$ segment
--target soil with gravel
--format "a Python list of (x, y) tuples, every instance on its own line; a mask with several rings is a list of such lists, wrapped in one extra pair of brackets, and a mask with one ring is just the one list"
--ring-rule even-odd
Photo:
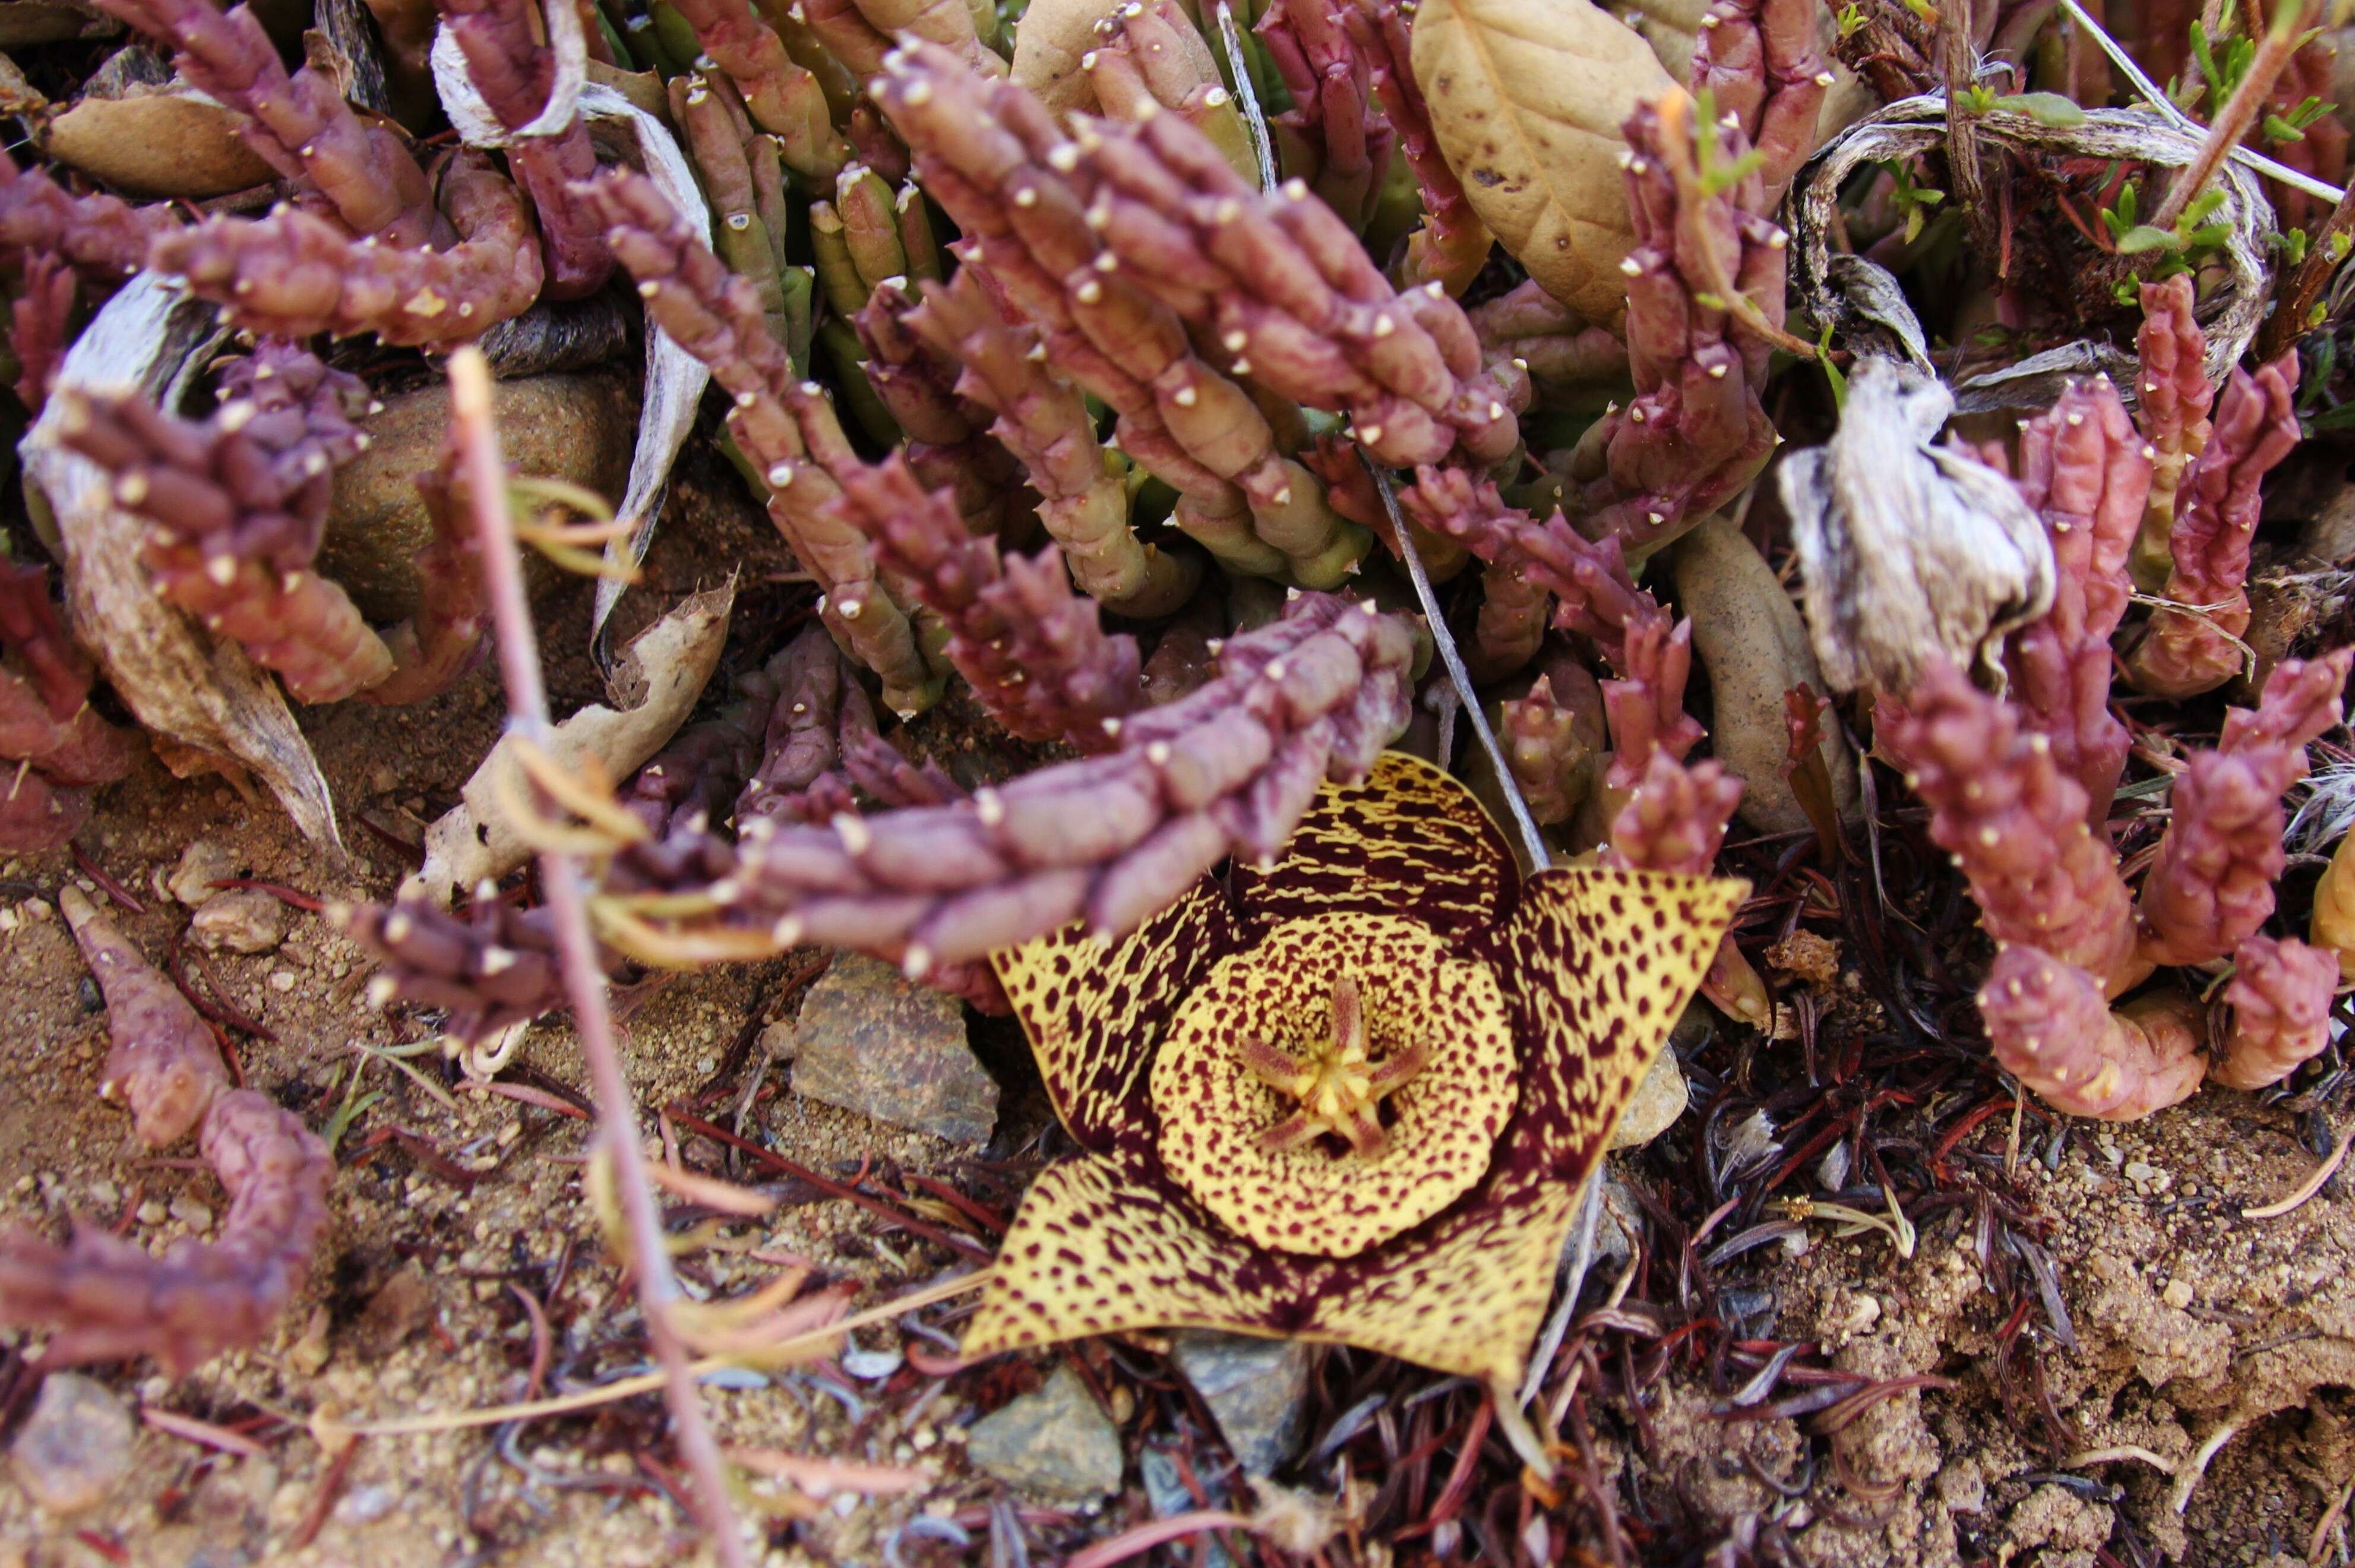
[[(1571, 1395), (1564, 1480), (1524, 1492), (1507, 1456), (1465, 1389), (1351, 1351), (1318, 1351), (1308, 1459), (1277, 1479), (1335, 1509), (1327, 1563), (1534, 1555), (1555, 1562), (1789, 1561), (1829, 1564), (2286, 1564), (2346, 1561), (2355, 1441), (2355, 1201), (2338, 1182), (2282, 1218), (2243, 1217), (2300, 1186), (2320, 1160), (2301, 1111), (2215, 1090), (2127, 1128), (1987, 1114), (1934, 1156), (1953, 1179), (1929, 1218), (1868, 1230), (1758, 1204), (1696, 1240), (1702, 1187), (1741, 1138), (1768, 1165), (1788, 1155), (1774, 1116), (1743, 1129), (1705, 1105), (1615, 1168), (1646, 1215), (1641, 1258), (1608, 1244), (1589, 1278), (1589, 1316), (1540, 1398)], [(91, 1369), (141, 1420), (124, 1476), (98, 1506), (61, 1518), (0, 1481), (0, 1565), (672, 1563), (698, 1560), (656, 1399), (506, 1424), (339, 1440), (335, 1427), (462, 1412), (523, 1397), (545, 1313), (548, 1392), (580, 1390), (645, 1365), (634, 1298), (581, 1189), (587, 1122), (559, 1108), (586, 1084), (575, 1041), (560, 1019), (535, 1026), (506, 1075), (530, 1100), (483, 1091), (432, 1050), (397, 1065), (362, 1052), (431, 1040), (425, 1019), (368, 1008), (366, 959), (315, 914), (296, 911), (273, 951), (189, 960), (192, 985), (265, 1030), (229, 1029), (242, 1075), (322, 1128), (345, 1111), (327, 1246), (270, 1339), (175, 1381), (143, 1364)], [(891, 1493), (760, 1481), (741, 1501), (776, 1563), (1050, 1560), (1153, 1516), (1139, 1467), (1147, 1450), (1181, 1456), (1201, 1499), (1255, 1504), (1154, 1337), (957, 1369), (953, 1302), (913, 1329), (862, 1328), (841, 1362), (725, 1378), (705, 1391), (725, 1444), (904, 1472)], [(963, 1149), (799, 1097), (757, 1048), (762, 1025), (792, 1012), (813, 955), (651, 983), (623, 997), (628, 1061), (652, 1147), (782, 1198), (768, 1220), (710, 1224), (681, 1256), (691, 1293), (725, 1298), (805, 1268), (808, 1289), (849, 1281), (860, 1307), (974, 1266), (974, 1254), (763, 1168), (653, 1110), (677, 1105), (948, 1233), (984, 1240), (1057, 1136), (1010, 1025), (976, 1021), (975, 1042), (1006, 1092), (994, 1140)], [(238, 874), (320, 899), (384, 897), (414, 863), (403, 848), (444, 806), (498, 731), (503, 699), (488, 669), (421, 709), (313, 712), (306, 723), (341, 808), (347, 858), (303, 843), (277, 811), (216, 781), (174, 782), (154, 763), (105, 796), (79, 848), (144, 906), (123, 927), (159, 959), (191, 917), (161, 881), (197, 840), (220, 847)], [(52, 901), (63, 880), (100, 881), (67, 851), (0, 864), (0, 1029), (16, 1063), (0, 1111), (0, 1221), (61, 1237), (69, 1221), (108, 1226), (154, 1249), (211, 1230), (225, 1199), (186, 1149), (144, 1155), (96, 1089), (106, 1018)], [(1093, 1509), (1039, 1506), (967, 1467), (965, 1430), (1069, 1359), (1108, 1408), (1127, 1449), (1123, 1491)], [(756, 514), (687, 483), (697, 560), (738, 560), (745, 587), (729, 659), (756, 661), (805, 596)], [(1834, 925), (1777, 950), (1782, 982), (1839, 1019), (1859, 986)], [(542, 598), (559, 705), (592, 699), (585, 590), (565, 583)], [(1801, 1043), (1717, 1036), (1690, 1049), (1699, 1083), (1721, 1099), (1764, 1061), (1787, 1081)], [(36, 1408), (42, 1341), (11, 1335), (0, 1377), (10, 1438)], [(1812, 1384), (1760, 1376), (1769, 1345), (1873, 1395), (1785, 1412)], [(640, 624), (709, 571), (659, 544), (630, 612)], [(2051, 1291), (1996, 1245), (1998, 1207), (2034, 1215)], [(954, 713), (919, 731), (969, 776), (1015, 761), (968, 753)], [(1921, 1111), (1945, 1126), (2000, 1085), (1966, 1073)], [(1705, 1282), (1713, 1320), (1670, 1300), (1678, 1279)], [(1812, 1158), (1774, 1197), (1825, 1188)], [(1370, 1389), (1380, 1410), (1334, 1432)], [(1724, 1256), (1738, 1225), (1766, 1235)]]

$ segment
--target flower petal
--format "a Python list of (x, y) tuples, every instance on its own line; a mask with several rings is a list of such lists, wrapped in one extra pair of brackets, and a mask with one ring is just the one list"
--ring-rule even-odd
[(1358, 1345), (1447, 1372), (1507, 1381), (1518, 1376), (1552, 1289), (1553, 1275), (1575, 1209), (1575, 1189), (1550, 1179), (1491, 1180), (1447, 1216), (1347, 1261), (1312, 1258), (1259, 1250), (1211, 1223), (1133, 1150), (1066, 1161), (1045, 1171), (1025, 1197), (961, 1347), (968, 1358), (1093, 1335), (1151, 1328), (1191, 1327)]
[(1147, 1151), (1124, 1147), (1112, 1154), (1068, 1159), (1043, 1171), (1026, 1194), (998, 1254), (984, 1299), (961, 1340), (967, 1358), (1092, 1335), (1153, 1327), (1206, 1327), (1271, 1335), (1297, 1329), (1298, 1269), (1290, 1259), (1261, 1250), (1207, 1221), (1194, 1204), (1158, 1174)]
[(1575, 1211), (1577, 1189), (1564, 1182), (1505, 1177), (1492, 1179), (1441, 1219), (1357, 1258), (1327, 1264), (1320, 1273), (1305, 1338), (1348, 1342), (1439, 1371), (1497, 1383), (1518, 1382), (1551, 1294), (1556, 1269)]
[(1060, 1119), (1082, 1147), (1101, 1151), (1123, 1136), (1149, 1137), (1152, 1125), (1146, 1077), (1164, 1029), (1185, 996), (1241, 939), (1226, 894), (1207, 878), (1183, 898), (1125, 936), (1105, 945), (1077, 922), (1051, 934), (990, 955), (1014, 1012), (1022, 1024)]
[(1582, 1181), (1598, 1158), (1619, 1115), (1697, 987), (1749, 888), (1743, 880), (1646, 871), (1564, 868), (1548, 870), (1524, 883), (1518, 904), (1496, 935), (1493, 957), (1514, 1010), (1523, 1053), (1522, 1111), (1500, 1160), (1562, 1179)]
[(1408, 753), (1388, 751), (1362, 784), (1326, 785), (1274, 868), (1263, 871), (1237, 861), (1231, 880), (1241, 917), (1255, 933), (1303, 914), (1365, 911), (1413, 918), (1449, 938), (1486, 928), (1509, 908), (1519, 878), (1508, 841), (1470, 791), (1448, 773)]

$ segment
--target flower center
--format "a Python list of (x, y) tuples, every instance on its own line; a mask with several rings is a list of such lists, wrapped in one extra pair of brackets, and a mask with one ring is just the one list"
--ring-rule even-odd
[(1354, 911), (1303, 916), (1273, 926), (1252, 949), (1222, 957), (1177, 1009), (1154, 1059), (1149, 1086), (1164, 1168), (1223, 1226), (1262, 1246), (1324, 1257), (1349, 1257), (1433, 1216), (1482, 1178), (1519, 1093), (1512, 1020), (1495, 972), (1417, 921)]
[(1388, 1136), (1377, 1113), (1380, 1101), (1421, 1073), (1432, 1058), (1429, 1045), (1420, 1040), (1377, 1064), (1370, 1060), (1362, 996), (1358, 981), (1345, 973), (1334, 981), (1329, 1028), (1323, 1040), (1295, 1052), (1260, 1040), (1246, 1040), (1238, 1051), (1245, 1064), (1269, 1086), (1297, 1100), (1300, 1107), (1261, 1136), (1260, 1147), (1272, 1152), (1295, 1148), (1329, 1134), (1341, 1137), (1359, 1157), (1377, 1157), (1388, 1147)]

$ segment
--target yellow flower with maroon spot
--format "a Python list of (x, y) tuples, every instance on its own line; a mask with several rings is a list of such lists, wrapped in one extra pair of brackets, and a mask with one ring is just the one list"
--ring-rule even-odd
[(1520, 877), (1504, 837), (1464, 785), (1428, 763), (1390, 752), (1362, 784), (1327, 784), (1278, 864), (1210, 877), (1130, 936), (1104, 944), (1078, 926), (994, 956), (1061, 1121), (1085, 1153), (1045, 1171), (1023, 1200), (963, 1346), (969, 1356), (1124, 1329), (1188, 1326), (1354, 1344), (1502, 1387), (1521, 1376), (1582, 1188), (1600, 1161), (1613, 1126), (1704, 972), (1747, 887), (1736, 880), (1578, 868)]

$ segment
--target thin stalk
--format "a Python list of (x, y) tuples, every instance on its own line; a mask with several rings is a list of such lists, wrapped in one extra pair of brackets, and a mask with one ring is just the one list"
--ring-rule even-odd
[(1999, 216), (1989, 195), (1986, 151), (1977, 132), (1975, 116), (1965, 105), (1964, 95), (1976, 83), (1975, 52), (1969, 34), (1970, 6), (1951, 5), (1943, 11), (1939, 30), (1947, 112), (1947, 161), (1957, 200), (1970, 228), (1974, 247), (1981, 256), (2002, 256), (2004, 251), (1998, 229)]
[(2306, 0), (2277, 0), (2274, 17), (2235, 92), (2215, 116), (2195, 161), (2171, 182), (2166, 200), (2152, 219), (2153, 227), (2170, 231), (2190, 203), (2208, 184), (2225, 157), (2241, 143), (2259, 116), (2276, 80), (2296, 49), (2298, 25), (2306, 7)]
[[(560, 965), (600, 1114), (599, 1135), (610, 1154), (627, 1222), (640, 1304), (680, 1452), (691, 1477), (694, 1505), (722, 1568), (748, 1568), (742, 1535), (730, 1500), (721, 1456), (705, 1416), (687, 1354), (671, 1324), (668, 1309), (680, 1298), (637, 1131), (633, 1096), (614, 1042), (602, 969), (597, 961), (580, 865), (570, 855), (549, 852), (538, 856), (540, 882), (554, 924)], [(453, 356), (449, 365), (453, 423), (496, 617), (498, 653), (509, 707), (509, 728), (527, 740), (545, 745), (550, 732), (546, 694), (508, 501), (508, 485), (491, 413), (491, 376), (480, 349), (469, 346)]]
[(1217, 0), (1215, 10), (1220, 37), (1235, 85), (1235, 95), (1249, 127), (1261, 173), (1263, 189), (1273, 192), (1279, 183), (1277, 166), (1265, 121), (1249, 69), (1249, 60), (1229, 0)]
[[(1381, 497), (1392, 530), (1441, 657), (1462, 700), (1463, 709), (1490, 762), (1534, 871), (1543, 871), (1552, 865), (1551, 852), (1517, 784), (1508, 763), (1482, 708), (1398, 501), (1391, 475), (1359, 448), (1359, 454)], [(1511, 1405), (1514, 1391), (1506, 1388), (1498, 1397)]]
[[(2061, 5), (2133, 86), (2137, 94), (2151, 110), (2181, 130), (2199, 130), (2202, 128), (2177, 107), (2115, 39), (2075, 0), (2058, 0)], [(2233, 162), (2323, 200), (2339, 201), (2347, 194), (2341, 189), (2245, 146), (2234, 146), (2229, 152)]]

